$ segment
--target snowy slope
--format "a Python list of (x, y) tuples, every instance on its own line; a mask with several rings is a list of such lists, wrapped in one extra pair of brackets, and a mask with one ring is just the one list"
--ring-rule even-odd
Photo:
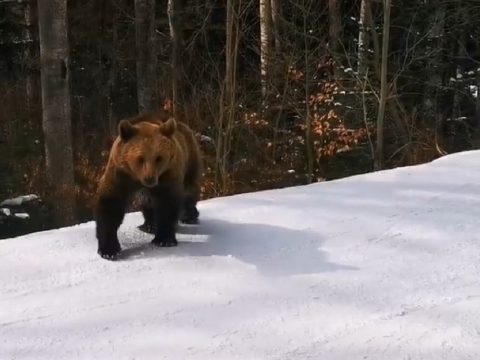
[(139, 232), (135, 226), (142, 222), (139, 214), (130, 214), (119, 232), (125, 250), (123, 259), (115, 263), (97, 257), (93, 223), (0, 241), (0, 359), (303, 359), (450, 359), (480, 359), (480, 152), (469, 152), (445, 157), (431, 164), (360, 176), (322, 184), (215, 199), (201, 203), (202, 225), (180, 228), (179, 248), (157, 249), (148, 244), (151, 236)]

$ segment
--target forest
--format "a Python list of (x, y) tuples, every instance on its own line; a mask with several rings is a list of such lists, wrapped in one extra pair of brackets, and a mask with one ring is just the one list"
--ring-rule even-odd
[(42, 221), (43, 229), (91, 220), (97, 181), (101, 175), (120, 120), (143, 112), (163, 111), (189, 124), (195, 131), (201, 145), (205, 163), (202, 187), (202, 199), (239, 193), (319, 182), (384, 169), (424, 163), (447, 154), (479, 148), (480, 104), (478, 90), (480, 83), (480, 2), (476, 0), (226, 0), (220, 1), (208, 0), (0, 0), (0, 200), (26, 194), (38, 194), (48, 210), (48, 220)]

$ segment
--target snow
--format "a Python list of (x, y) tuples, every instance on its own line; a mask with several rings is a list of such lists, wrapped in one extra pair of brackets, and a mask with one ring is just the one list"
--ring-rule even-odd
[(478, 86), (474, 85), (470, 85), (469, 88), (471, 95), (475, 98), (477, 98), (478, 94)]
[(480, 206), (480, 152), (467, 152), (445, 157), (426, 165), (403, 168), (301, 187), (247, 194), (204, 201), (200, 205), (202, 223), (197, 226), (179, 228), (179, 247), (155, 249), (148, 243), (152, 237), (135, 229), (142, 221), (138, 213), (128, 215), (119, 233), (124, 250), (122, 258), (114, 263), (97, 257), (93, 223), (0, 241), (0, 359), (286, 359), (433, 359), (478, 359), (480, 355), (480, 251), (478, 210)]
[(33, 194), (29, 194), (29, 195), (20, 196), (15, 198), (9, 199), (6, 200), (0, 203), (0, 206), (19, 206), (26, 202), (39, 199), (38, 195)]
[(0, 213), (8, 217), (9, 216), (11, 216), (11, 210), (7, 208), (0, 208)]

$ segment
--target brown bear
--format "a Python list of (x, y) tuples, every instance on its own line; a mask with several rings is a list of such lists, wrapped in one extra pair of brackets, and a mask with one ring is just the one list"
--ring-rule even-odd
[(142, 189), (144, 197), (143, 212), (145, 220), (144, 229), (154, 231), (155, 236), (152, 243), (156, 245), (168, 247), (177, 245), (175, 233), (178, 220), (187, 223), (197, 223), (199, 215), (197, 208), (200, 192), (201, 160), (199, 145), (192, 131), (187, 125), (172, 118), (167, 118), (164, 113), (153, 113), (122, 120), (118, 127), (119, 134), (112, 146), (105, 172), (99, 182), (95, 212), (96, 234), (98, 241), (98, 252), (101, 257), (113, 260), (121, 250), (117, 235), (117, 231), (123, 220), (126, 208), (133, 194)]

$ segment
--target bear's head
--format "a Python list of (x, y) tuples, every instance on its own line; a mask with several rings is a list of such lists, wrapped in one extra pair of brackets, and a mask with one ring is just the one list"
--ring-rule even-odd
[(163, 123), (141, 122), (135, 124), (130, 123), (128, 119), (122, 120), (119, 124), (120, 149), (121, 148), (119, 163), (127, 170), (129, 174), (143, 185), (147, 187), (153, 187), (157, 185), (160, 176), (167, 171), (168, 171), (175, 155), (176, 147), (173, 135), (176, 130), (176, 121), (172, 118)]

